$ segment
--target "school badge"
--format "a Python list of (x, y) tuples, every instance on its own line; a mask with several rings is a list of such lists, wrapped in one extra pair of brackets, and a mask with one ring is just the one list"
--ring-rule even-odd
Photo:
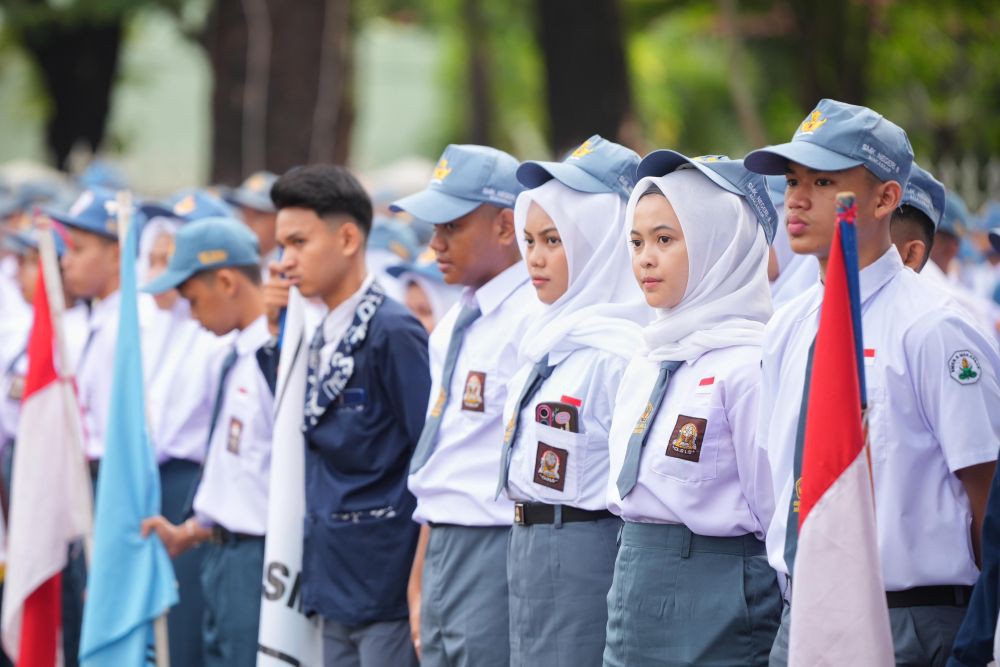
[(700, 461), (701, 448), (707, 423), (707, 419), (690, 417), (683, 415), (679, 415), (665, 451), (666, 456), (693, 462)]
[(948, 366), (951, 377), (959, 383), (964, 385), (978, 382), (981, 375), (981, 368), (977, 359), (969, 350), (962, 350), (954, 353), (950, 359)]
[(538, 442), (536, 453), (535, 470), (533, 481), (537, 484), (563, 492), (565, 485), (566, 466), (569, 454), (567, 450), (551, 446), (543, 442)]
[(818, 110), (814, 110), (807, 119), (804, 120), (801, 124), (798, 131), (799, 134), (812, 134), (826, 123), (827, 119), (822, 117), (822, 113)]
[(432, 181), (440, 182), (446, 179), (448, 175), (453, 171), (448, 165), (448, 160), (442, 157), (433, 171), (432, 177)]
[(486, 376), (485, 372), (474, 371), (470, 371), (467, 378), (463, 395), (462, 409), (467, 411), (484, 412), (485, 406), (484, 395)]
[(230, 421), (228, 431), (227, 442), (226, 447), (228, 451), (234, 454), (239, 454), (239, 448), (243, 427), (242, 421), (234, 417)]
[(584, 141), (581, 145), (574, 150), (570, 157), (575, 159), (579, 159), (589, 154), (593, 153), (593, 145), (590, 139)]
[(22, 375), (12, 375), (8, 391), (8, 399), (12, 401), (18, 402), (22, 400), (24, 394), (25, 384), (25, 377)]

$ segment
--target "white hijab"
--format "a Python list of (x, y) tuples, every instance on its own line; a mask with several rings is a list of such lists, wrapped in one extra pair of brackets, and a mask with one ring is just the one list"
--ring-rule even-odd
[(399, 281), (408, 286), (410, 282), (417, 284), (424, 292), (430, 306), (435, 323), (440, 321), (446, 312), (458, 301), (462, 290), (460, 286), (449, 285), (441, 281), (434, 280), (414, 271), (407, 271), (399, 276)]
[(680, 222), (684, 234), (689, 263), (688, 283), (682, 301), (672, 309), (656, 309), (657, 319), (644, 329), (645, 355), (653, 361), (693, 361), (707, 351), (738, 345), (760, 345), (765, 325), (773, 311), (767, 273), (768, 247), (764, 232), (744, 199), (721, 188), (695, 169), (683, 169), (661, 177), (646, 177), (639, 181), (629, 200), (626, 215), (626, 226), (631, 228), (638, 199), (652, 186), (657, 186), (670, 202)]
[(137, 263), (137, 279), (140, 286), (148, 281), (150, 256), (154, 243), (161, 234), (167, 234), (174, 238), (182, 223), (175, 219), (158, 216), (150, 219), (143, 225), (139, 239)]
[(567, 259), (568, 289), (554, 304), (543, 306), (524, 334), (519, 351), (521, 358), (536, 362), (551, 351), (567, 352), (587, 346), (629, 358), (641, 343), (641, 326), (649, 322), (650, 312), (635, 285), (632, 275), (627, 232), (624, 223), (625, 203), (618, 195), (609, 193), (590, 194), (576, 191), (554, 179), (541, 186), (521, 193), (516, 201), (514, 214), (517, 237), (523, 257), (527, 257), (524, 233), (528, 211), (532, 203), (538, 204), (552, 219), (560, 235)]

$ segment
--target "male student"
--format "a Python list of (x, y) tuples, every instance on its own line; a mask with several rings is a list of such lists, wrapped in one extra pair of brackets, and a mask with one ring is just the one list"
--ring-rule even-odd
[[(996, 379), (1000, 360), (990, 343), (946, 295), (906, 269), (890, 238), (890, 218), (901, 202), (914, 157), (904, 130), (868, 108), (823, 99), (798, 128), (791, 142), (754, 151), (744, 159), (748, 169), (765, 174), (785, 174), (788, 183), (785, 196), (786, 224), (793, 252), (816, 255), (824, 271), (835, 226), (835, 194), (847, 190), (856, 194), (858, 251), (871, 451), (879, 547), (897, 661), (901, 664), (943, 665), (977, 577), (978, 544), (988, 490), (1000, 444), (1000, 388)], [(809, 352), (816, 332), (823, 292), (820, 282), (777, 312), (765, 330), (757, 444), (768, 451), (777, 508), (765, 538), (772, 567), (794, 587), (794, 561), (797, 536), (794, 467), (796, 437)], [(789, 615), (787, 607), (771, 655), (771, 665), (786, 665)]]
[(426, 423), (410, 467), (409, 487), (418, 499), (414, 519), (422, 524), (421, 540), (410, 581), (411, 624), (423, 666), (508, 666), (509, 662), (506, 545), (513, 519), (513, 503), (505, 498), (495, 499), (503, 432), (502, 413), (507, 396), (506, 385), (518, 367), (518, 343), (537, 302), (516, 242), (513, 209), (517, 194), (523, 189), (516, 179), (517, 162), (512, 156), (490, 147), (452, 144), (445, 149), (426, 189), (391, 205), (435, 226), (430, 244), (446, 283), (466, 287), (459, 301), (438, 324), (430, 339), (432, 386)]

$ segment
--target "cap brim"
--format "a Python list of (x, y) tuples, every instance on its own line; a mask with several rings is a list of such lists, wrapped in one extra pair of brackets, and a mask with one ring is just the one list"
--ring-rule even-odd
[(577, 166), (571, 164), (555, 162), (531, 161), (520, 164), (516, 173), (517, 180), (527, 188), (536, 188), (551, 180), (555, 179), (572, 189), (581, 192), (593, 194), (602, 193), (616, 193), (612, 189), (593, 176)]
[(141, 291), (150, 294), (159, 294), (178, 287), (194, 275), (194, 271), (181, 271), (168, 269), (162, 274), (141, 287)]
[(180, 219), (171, 209), (161, 204), (155, 203), (150, 203), (139, 206), (139, 210), (146, 216), (147, 220), (157, 217), (173, 218)]
[(59, 212), (48, 210), (42, 210), (43, 214), (50, 218), (61, 225), (116, 241), (118, 241), (118, 236), (116, 232), (110, 232), (106, 230), (101, 230), (95, 229), (89, 225), (82, 223)]
[(451, 222), (469, 213), (485, 202), (460, 198), (432, 189), (426, 189), (394, 202), (390, 206), (390, 210), (397, 212), (406, 212), (418, 219), (433, 224), (442, 224)]
[(687, 163), (698, 170), (720, 187), (729, 192), (739, 195), (744, 194), (740, 189), (703, 163), (693, 160), (675, 151), (662, 149), (649, 154), (640, 162), (637, 172), (638, 179), (648, 176), (658, 177), (671, 173)]
[(772, 146), (749, 153), (744, 159), (744, 165), (748, 170), (765, 175), (782, 175), (786, 173), (789, 161), (817, 171), (841, 171), (862, 165), (862, 161), (850, 158), (808, 141), (794, 141), (788, 143)]
[(227, 193), (222, 199), (230, 204), (234, 206), (254, 209), (260, 211), (272, 213), (276, 211), (272, 201), (269, 196), (265, 196), (257, 193), (248, 192), (238, 189)]
[(988, 233), (989, 240), (995, 252), (1000, 253), (1000, 228), (995, 228)]

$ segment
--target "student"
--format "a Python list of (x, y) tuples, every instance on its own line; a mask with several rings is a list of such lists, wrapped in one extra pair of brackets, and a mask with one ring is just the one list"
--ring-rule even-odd
[(226, 201), (238, 209), (239, 216), (257, 237), (262, 259), (262, 280), (269, 278), (268, 265), (278, 259), (279, 252), (276, 237), (276, 210), (270, 196), (271, 190), (278, 176), (268, 171), (259, 171), (248, 176), (239, 187), (231, 190), (225, 197)]
[(365, 264), (365, 246), (372, 229), (372, 207), (366, 191), (345, 167), (317, 165), (293, 169), (278, 179), (270, 193), (277, 211), (277, 239), (284, 252), (275, 269), (284, 276), (271, 281), (282, 287), (296, 285), (303, 296), (320, 300), (327, 309), (309, 344), (306, 403), (304, 407), (306, 513), (303, 550), (302, 611), (323, 618), (323, 664), (368, 667), (417, 665), (414, 648), (410, 642), (406, 588), (419, 530), (411, 518), (416, 501), (405, 485), (409, 462), (424, 424), (426, 397), (430, 389), (426, 332), (402, 305), (388, 298)]
[(629, 276), (629, 257), (624, 226), (625, 207), (639, 160), (635, 152), (594, 135), (561, 162), (525, 162), (517, 170), (518, 181), (531, 189), (520, 194), (515, 207), (515, 225), (524, 260), (542, 308), (522, 337), (519, 350), (523, 365), (508, 384), (503, 417), (506, 425), (498, 491), (515, 502), (507, 565), (512, 665), (598, 665), (603, 651), (607, 612), (606, 594), (610, 585), (621, 522), (605, 508), (608, 458), (607, 438), (617, 386), (630, 356), (640, 342), (638, 322), (647, 323), (649, 312)]
[(430, 244), (447, 283), (466, 286), (460, 301), (441, 321), (430, 338), (431, 391), (426, 422), (410, 466), (409, 487), (418, 500), (413, 518), (423, 526), (410, 581), (411, 630), (424, 667), (448, 666), (505, 667), (510, 663), (506, 549), (514, 507), (508, 499), (494, 499), (503, 431), (502, 410), (507, 398), (506, 385), (517, 366), (517, 350), (536, 301), (518, 250), (512, 208), (521, 187), (515, 178), (518, 162), (506, 153), (482, 146), (451, 145), (446, 148), (426, 189), (391, 205), (436, 226)]
[(383, 287), (388, 297), (403, 304), (406, 295), (405, 286), (387, 269), (401, 262), (414, 262), (419, 252), (417, 237), (411, 226), (395, 219), (376, 216), (373, 221), (372, 230), (366, 249), (366, 262), (368, 269)]
[(633, 273), (657, 319), (643, 330), (644, 346), (630, 363), (620, 384), (610, 438), (611, 470), (607, 492), (609, 508), (625, 520), (609, 599), (605, 665), (765, 665), (780, 617), (781, 599), (776, 579), (766, 560), (763, 538), (773, 510), (767, 463), (753, 445), (759, 385), (760, 340), (772, 310), (767, 265), (776, 217), (762, 178), (749, 174), (740, 161), (717, 156), (690, 159), (672, 151), (658, 151), (643, 159), (625, 217), (631, 240)]
[[(906, 268), (890, 238), (890, 218), (900, 204), (914, 156), (904, 131), (871, 109), (823, 99), (798, 128), (791, 142), (754, 151), (744, 159), (748, 168), (759, 173), (787, 175), (786, 223), (794, 252), (815, 255), (825, 269), (835, 226), (835, 196), (846, 190), (856, 194), (857, 238), (870, 441), (879, 546), (897, 662), (901, 664), (941, 665), (945, 661), (978, 574), (977, 554), (986, 498), (1000, 442), (1000, 391), (996, 378), (1000, 360), (990, 343), (946, 295)], [(768, 558), (781, 577), (790, 577), (793, 586), (797, 519), (793, 495), (796, 438), (809, 351), (816, 333), (823, 292), (819, 282), (777, 313), (768, 325), (765, 336), (757, 445), (767, 452), (777, 506), (767, 536)], [(771, 665), (786, 665), (789, 611), (786, 605), (771, 657)]]
[(200, 576), (205, 601), (202, 638), (205, 665), (247, 666), (256, 664), (273, 420), (273, 393), (258, 365), (256, 353), (269, 339), (259, 279), (259, 255), (255, 236), (236, 219), (208, 218), (185, 225), (176, 235), (176, 248), (166, 271), (144, 286), (143, 290), (155, 294), (176, 288), (189, 303), (193, 315), (206, 329), (219, 336), (238, 331), (227, 351), (212, 364), (214, 402), (207, 432), (207, 455), (193, 503), (194, 515), (178, 525), (159, 515), (142, 521), (142, 535), (158, 534), (172, 558), (208, 541)]
[(893, 212), (890, 224), (890, 236), (905, 266), (917, 273), (921, 273), (929, 259), (935, 236), (935, 231), (941, 221), (945, 204), (945, 187), (929, 173), (914, 162), (909, 179), (904, 189), (900, 206)]
[(414, 262), (407, 262), (389, 267), (386, 272), (397, 279), (404, 288), (404, 304), (425, 328), (429, 334), (457, 301), (462, 290), (459, 286), (447, 284), (434, 258), (434, 251), (429, 249)]

